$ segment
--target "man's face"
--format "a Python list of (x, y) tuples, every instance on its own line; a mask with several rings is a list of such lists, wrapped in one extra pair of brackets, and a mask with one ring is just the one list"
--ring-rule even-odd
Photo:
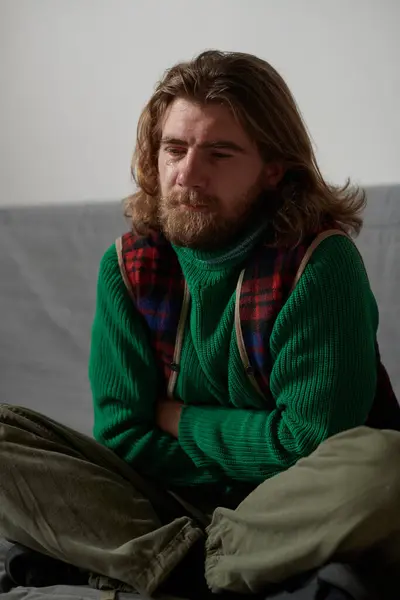
[(159, 211), (160, 224), (167, 238), (174, 244), (202, 249), (217, 247), (223, 245), (244, 225), (248, 214), (264, 187), (266, 178), (265, 166), (256, 146), (226, 106), (218, 104), (200, 105), (179, 97), (169, 107), (162, 124), (162, 136), (158, 160), (160, 190)]

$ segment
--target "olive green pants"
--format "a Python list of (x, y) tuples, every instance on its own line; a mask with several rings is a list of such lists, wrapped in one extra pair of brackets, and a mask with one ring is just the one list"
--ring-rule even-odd
[(124, 582), (139, 592), (151, 595), (180, 562), (197, 540), (206, 536), (205, 572), (208, 585), (214, 591), (257, 592), (267, 585), (319, 566), (334, 558), (350, 556), (378, 547), (384, 560), (400, 563), (400, 433), (378, 431), (363, 427), (337, 435), (325, 442), (309, 457), (301, 460), (292, 468), (260, 485), (234, 510), (217, 507), (206, 530), (197, 519), (185, 515), (184, 509), (167, 491), (158, 489), (140, 477), (112, 452), (91, 439), (30, 410), (14, 406), (0, 405), (0, 535), (94, 573)]

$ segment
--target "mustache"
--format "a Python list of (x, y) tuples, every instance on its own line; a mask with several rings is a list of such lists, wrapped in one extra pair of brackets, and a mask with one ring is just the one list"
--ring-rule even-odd
[(219, 199), (215, 196), (206, 195), (202, 193), (198, 192), (190, 191), (179, 192), (174, 192), (165, 197), (165, 201), (169, 207), (177, 207), (183, 205), (189, 206), (204, 205), (212, 209), (218, 207), (219, 203)]

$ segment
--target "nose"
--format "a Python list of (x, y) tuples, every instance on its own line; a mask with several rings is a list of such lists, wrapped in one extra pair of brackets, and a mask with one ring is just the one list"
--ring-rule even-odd
[(199, 153), (194, 150), (189, 150), (182, 161), (180, 161), (178, 168), (179, 170), (176, 181), (179, 186), (187, 188), (204, 188), (206, 183), (206, 175), (204, 161)]

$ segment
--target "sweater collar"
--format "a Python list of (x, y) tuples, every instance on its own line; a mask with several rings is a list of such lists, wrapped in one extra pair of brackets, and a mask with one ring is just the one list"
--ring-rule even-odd
[(226, 247), (213, 251), (196, 250), (185, 247), (172, 245), (181, 263), (185, 264), (189, 264), (199, 270), (214, 271), (224, 271), (229, 270), (244, 261), (253, 249), (262, 236), (265, 234), (269, 224), (267, 220), (262, 223), (253, 223), (249, 226)]

